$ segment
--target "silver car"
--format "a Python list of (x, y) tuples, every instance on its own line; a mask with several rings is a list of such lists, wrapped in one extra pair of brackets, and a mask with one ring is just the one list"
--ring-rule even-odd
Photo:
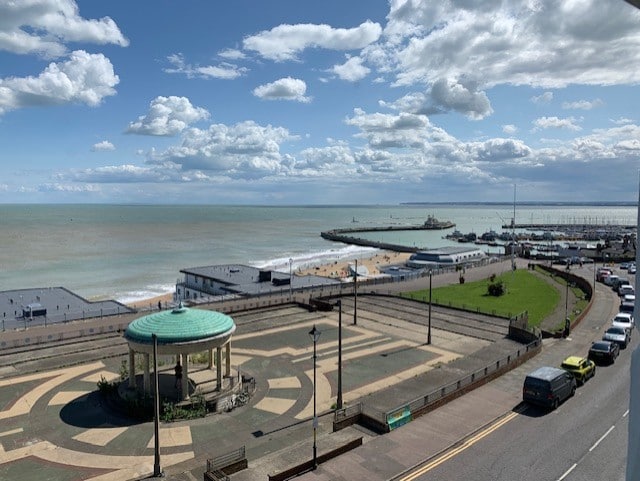
[(606, 330), (602, 339), (604, 340), (611, 341), (617, 343), (620, 347), (622, 349), (626, 348), (630, 340), (630, 336), (628, 331), (625, 327), (611, 326)]

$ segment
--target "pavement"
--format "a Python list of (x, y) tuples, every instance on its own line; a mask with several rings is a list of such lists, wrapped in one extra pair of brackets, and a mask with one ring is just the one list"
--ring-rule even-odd
[[(617, 309), (617, 297), (608, 287), (597, 284), (595, 305), (569, 338), (544, 340), (542, 352), (519, 368), (381, 437), (356, 425), (333, 434), (332, 427), (335, 390), (337, 313), (309, 313), (293, 306), (258, 310), (236, 316), (238, 325), (259, 326), (234, 335), (231, 364), (257, 378), (257, 391), (248, 404), (227, 413), (160, 425), (161, 464), (167, 480), (202, 480), (206, 461), (244, 446), (250, 467), (230, 477), (234, 480), (260, 480), (285, 468), (310, 459), (312, 451), (313, 369), (308, 331), (315, 324), (324, 332), (318, 346), (316, 397), (319, 422), (316, 430), (318, 455), (354, 439), (362, 438), (363, 446), (324, 463), (301, 479), (388, 479), (450, 447), (477, 430), (514, 411), (520, 403), (522, 380), (526, 373), (541, 365), (558, 365), (567, 354), (585, 354)], [(137, 423), (105, 408), (95, 385), (101, 378), (118, 379), (121, 359), (116, 358), (39, 373), (0, 378), (0, 479), (42, 479), (43, 468), (52, 481), (80, 480), (113, 481), (144, 478), (154, 472), (153, 423)], [(422, 381), (436, 387), (443, 377), (462, 375), (466, 358), (483, 363), (508, 353), (513, 345), (435, 328), (433, 346), (423, 343), (424, 325), (400, 319), (385, 324), (375, 317), (382, 315), (379, 307), (367, 305), (363, 296), (361, 319), (357, 326), (345, 325), (343, 335), (345, 363), (345, 403), (362, 400), (383, 410), (394, 396), (415, 397)], [(466, 279), (483, 278), (501, 266), (487, 267), (493, 271), (467, 270)], [(434, 286), (454, 281), (443, 276), (434, 276)], [(434, 327), (447, 320), (434, 312)], [(397, 312), (410, 312), (407, 306), (396, 306)]]

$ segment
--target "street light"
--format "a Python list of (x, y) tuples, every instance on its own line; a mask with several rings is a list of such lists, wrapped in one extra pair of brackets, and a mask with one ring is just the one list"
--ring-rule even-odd
[(342, 392), (342, 304), (340, 299), (336, 303), (339, 308), (339, 315), (338, 320), (339, 324), (338, 337), (338, 373), (337, 400), (336, 404), (338, 409), (342, 409), (343, 405)]
[(432, 271), (430, 268), (429, 273), (429, 297), (428, 318), (428, 331), (427, 344), (430, 345), (431, 343), (431, 317), (432, 295)]
[(292, 267), (293, 259), (289, 257), (290, 273), (289, 285), (290, 287), (290, 302), (292, 299)]
[(316, 346), (321, 333), (314, 324), (312, 329), (309, 334), (313, 342), (313, 469), (317, 469), (317, 446), (316, 442), (317, 436), (317, 427), (318, 423), (317, 418), (316, 389)]
[(353, 325), (357, 325), (357, 286), (358, 266), (358, 262), (356, 258), (355, 260), (354, 282), (354, 308), (353, 321)]

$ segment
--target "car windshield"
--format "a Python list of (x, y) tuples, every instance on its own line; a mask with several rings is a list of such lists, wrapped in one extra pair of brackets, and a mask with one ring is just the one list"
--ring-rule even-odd
[(607, 329), (606, 333), (610, 334), (623, 335), (625, 334), (625, 332), (624, 328), (618, 327), (612, 327), (608, 329)]
[(592, 344), (591, 350), (598, 351), (609, 351), (609, 344), (607, 343), (599, 342)]

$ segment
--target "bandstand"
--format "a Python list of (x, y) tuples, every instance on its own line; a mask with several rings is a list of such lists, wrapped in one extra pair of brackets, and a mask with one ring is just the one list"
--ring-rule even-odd
[[(221, 391), (223, 384), (223, 376), (231, 376), (231, 337), (237, 327), (232, 318), (220, 312), (189, 308), (180, 305), (172, 310), (161, 311), (138, 318), (129, 324), (124, 335), (129, 347), (129, 388), (136, 389), (136, 354), (144, 355), (142, 388), (145, 394), (151, 395), (151, 383), (150, 368), (154, 347), (153, 336), (157, 336), (157, 355), (174, 355), (182, 368), (180, 400), (189, 400), (189, 354), (208, 351), (209, 357), (208, 369), (213, 370), (215, 365), (216, 390)], [(225, 352), (224, 367), (222, 361), (223, 347)]]

